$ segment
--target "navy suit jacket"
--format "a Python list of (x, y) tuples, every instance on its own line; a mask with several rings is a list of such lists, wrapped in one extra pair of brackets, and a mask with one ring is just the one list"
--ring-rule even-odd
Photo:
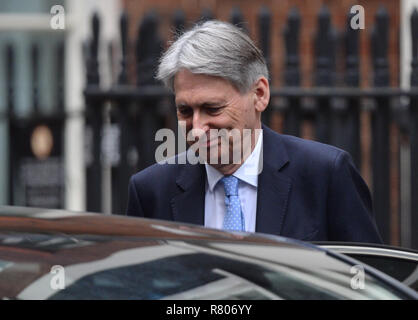
[[(257, 195), (256, 232), (272, 234), (308, 241), (347, 241), (377, 243), (382, 242), (374, 220), (370, 192), (354, 165), (348, 153), (332, 146), (291, 136), (281, 135), (263, 125), (263, 169), (259, 176)], [(155, 164), (130, 177), (127, 215), (145, 217), (204, 225), (204, 218), (206, 171), (204, 165), (178, 164)]]

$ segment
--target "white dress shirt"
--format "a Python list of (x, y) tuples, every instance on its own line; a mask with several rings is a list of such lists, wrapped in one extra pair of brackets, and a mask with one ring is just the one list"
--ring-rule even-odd
[[(233, 175), (239, 179), (238, 188), (238, 193), (243, 214), (245, 221), (245, 231), (250, 232), (255, 232), (256, 219), (257, 199), (258, 173), (260, 166), (260, 162), (262, 151), (262, 146), (263, 134), (261, 130), (255, 147), (252, 153)], [(222, 229), (224, 218), (226, 212), (224, 187), (222, 183), (218, 183), (223, 176), (217, 169), (205, 163), (207, 176), (205, 194), (205, 212), (204, 216), (205, 220), (204, 225), (206, 227)]]

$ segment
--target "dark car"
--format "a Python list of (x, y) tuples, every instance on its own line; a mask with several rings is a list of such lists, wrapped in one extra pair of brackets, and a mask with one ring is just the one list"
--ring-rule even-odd
[(0, 298), (5, 299), (323, 299), (418, 299), (418, 295), (414, 291), (386, 274), (346, 256), (314, 245), (290, 239), (270, 235), (228, 232), (191, 225), (156, 220), (52, 210), (11, 207), (0, 207)]
[(344, 254), (375, 268), (393, 277), (418, 292), (418, 251), (409, 249), (392, 246), (371, 244), (351, 243), (336, 242), (332, 243), (318, 242), (316, 244), (336, 252)]

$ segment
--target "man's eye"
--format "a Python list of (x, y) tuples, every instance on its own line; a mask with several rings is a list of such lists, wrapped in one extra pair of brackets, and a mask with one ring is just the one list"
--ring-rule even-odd
[(187, 108), (180, 108), (182, 109), (178, 109), (178, 113), (184, 116), (190, 115), (191, 113), (191, 109)]
[(214, 107), (210, 108), (207, 108), (207, 112), (210, 114), (216, 114), (220, 112), (222, 108), (223, 107)]

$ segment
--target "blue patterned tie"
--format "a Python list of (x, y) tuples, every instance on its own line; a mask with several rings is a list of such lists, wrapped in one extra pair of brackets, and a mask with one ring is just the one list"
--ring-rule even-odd
[(241, 208), (240, 201), (238, 193), (238, 178), (232, 176), (222, 177), (221, 181), (224, 184), (225, 196), (226, 213), (224, 218), (223, 229), (228, 230), (245, 231), (245, 223)]

